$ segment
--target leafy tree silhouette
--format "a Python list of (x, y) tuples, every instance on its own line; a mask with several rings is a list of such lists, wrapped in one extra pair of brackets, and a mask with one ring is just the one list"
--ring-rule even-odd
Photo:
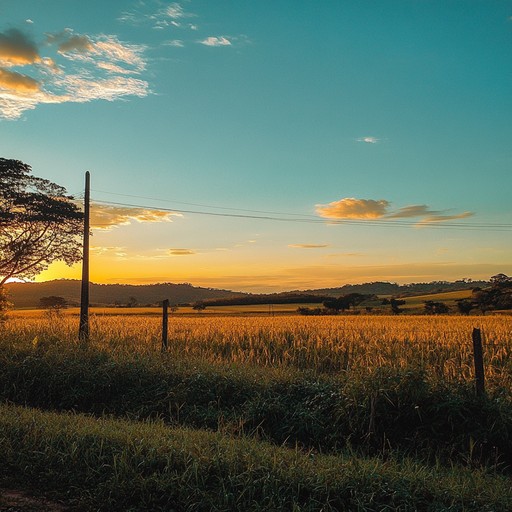
[(0, 158), (0, 287), (10, 278), (31, 279), (44, 270), (54, 261), (63, 261), (70, 266), (81, 259), (81, 251), (80, 236), (82, 232), (83, 214), (63, 187), (48, 180), (31, 175), (31, 166), (17, 160)]

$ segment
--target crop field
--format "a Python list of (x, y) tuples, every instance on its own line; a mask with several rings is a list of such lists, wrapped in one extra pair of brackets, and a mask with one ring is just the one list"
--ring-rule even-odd
[[(91, 336), (88, 344), (77, 341), (78, 319), (74, 311), (50, 315), (35, 311), (15, 311), (0, 327), (0, 397), (4, 403), (0, 426), (5, 435), (0, 441), (0, 483), (60, 498), (69, 497), (86, 510), (380, 510), (412, 510), (511, 511), (512, 493), (509, 483), (512, 466), (512, 318), (508, 316), (392, 316), (348, 315), (309, 317), (295, 315), (257, 316), (186, 314), (170, 315), (168, 325), (168, 350), (161, 352), (162, 321), (155, 309), (149, 314), (129, 308), (110, 314), (96, 310), (91, 316)], [(480, 397), (474, 393), (472, 330), (476, 327), (483, 335), (487, 395)]]
[[(289, 316), (267, 317), (210, 317), (195, 313), (192, 317), (170, 316), (168, 331), (170, 356), (181, 359), (189, 357), (212, 363), (227, 363), (278, 368), (289, 367), (321, 373), (352, 372), (369, 372), (380, 367), (405, 368), (411, 367), (422, 368), (430, 375), (443, 379), (471, 381), (473, 373), (471, 332), (474, 327), (482, 330), (484, 338), (487, 377), (490, 382), (504, 387), (512, 383), (512, 318), (505, 316), (485, 316), (473, 317), (451, 316), (347, 316), (309, 317)], [(128, 353), (148, 354), (158, 352), (161, 347), (162, 327), (159, 315), (135, 315), (129, 309), (126, 315), (91, 315), (91, 346), (117, 354)], [(76, 341), (77, 318), (69, 315), (47, 317), (41, 313), (22, 312), (11, 318), (4, 328), (4, 334), (22, 344), (51, 344), (53, 339), (72, 344)]]

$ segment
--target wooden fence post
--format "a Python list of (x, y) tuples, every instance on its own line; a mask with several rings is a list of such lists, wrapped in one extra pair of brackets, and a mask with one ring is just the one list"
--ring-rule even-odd
[(168, 345), (168, 315), (169, 299), (164, 299), (162, 305), (162, 346), (161, 348), (162, 352), (167, 351)]
[(474, 328), (472, 334), (473, 345), (474, 355), (475, 377), (475, 384), (477, 396), (481, 396), (485, 395), (485, 377), (484, 370), (483, 353), (481, 332), (480, 329)]

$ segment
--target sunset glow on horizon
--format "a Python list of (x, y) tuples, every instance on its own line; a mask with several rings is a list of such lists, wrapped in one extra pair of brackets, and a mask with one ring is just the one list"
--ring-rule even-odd
[[(91, 171), (91, 281), (98, 283), (142, 284), (168, 282), (252, 292), (324, 288), (374, 281), (405, 283), (486, 278), (498, 273), (512, 274), (512, 172), (512, 0), (434, 0), (427, 2), (407, 0), (318, 2), (294, 1), (233, 3), (222, 0), (76, 2), (5, 0), (0, 8), (0, 138), (3, 157), (20, 160), (32, 166), (34, 174), (62, 185), (80, 202), (83, 195), (85, 169)], [(80, 279), (80, 267), (55, 263), (35, 280)]]

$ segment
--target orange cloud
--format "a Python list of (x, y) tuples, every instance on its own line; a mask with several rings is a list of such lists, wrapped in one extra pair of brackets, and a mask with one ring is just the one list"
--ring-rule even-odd
[(39, 91), (41, 85), (36, 80), (28, 76), (15, 72), (0, 68), (0, 88), (8, 89), (20, 93), (29, 93)]
[(22, 32), (16, 29), (10, 29), (0, 34), (0, 63), (4, 66), (26, 65), (40, 62), (40, 56), (36, 44), (32, 41)]
[(321, 217), (333, 219), (377, 219), (382, 217), (387, 214), (387, 209), (390, 203), (385, 200), (357, 199), (353, 198), (345, 198), (340, 200), (332, 202), (326, 205), (316, 205), (316, 211)]
[(174, 256), (175, 254), (176, 256), (191, 255), (196, 254), (194, 250), (188, 249), (179, 248), (169, 249), (169, 254)]
[(125, 207), (106, 205), (92, 204), (90, 220), (92, 228), (103, 229), (109, 229), (116, 226), (129, 224), (133, 221), (141, 222), (172, 222), (171, 216), (181, 216), (181, 214), (167, 211), (151, 210), (134, 207)]
[(289, 244), (288, 247), (293, 248), (303, 248), (308, 249), (325, 248), (329, 246), (326, 244)]
[(447, 210), (436, 211), (431, 209), (426, 205), (412, 205), (400, 208), (393, 212), (388, 211), (391, 204), (388, 200), (380, 200), (346, 198), (332, 202), (326, 205), (316, 205), (316, 212), (322, 217), (329, 219), (349, 219), (372, 220), (379, 219), (383, 220), (407, 218), (424, 217), (415, 225), (419, 226), (467, 218), (474, 215), (472, 212), (466, 212), (459, 214), (446, 215)]

